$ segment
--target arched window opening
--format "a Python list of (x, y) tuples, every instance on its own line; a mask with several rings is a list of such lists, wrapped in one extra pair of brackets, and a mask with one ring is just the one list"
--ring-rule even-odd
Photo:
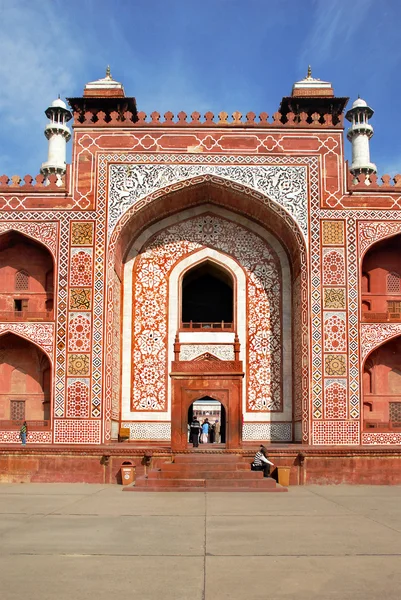
[(29, 289), (29, 276), (28, 274), (25, 270), (21, 270), (16, 273), (15, 278), (15, 290), (18, 291), (25, 291)]
[(53, 282), (54, 266), (53, 257), (49, 250), (41, 243), (19, 232), (9, 231), (0, 235), (0, 320), (5, 321), (49, 320), (53, 318), (53, 314), (46, 306), (47, 300), (53, 299)]
[[(198, 447), (198, 444), (226, 444), (226, 412), (223, 404), (209, 396), (206, 396), (197, 400), (191, 404), (188, 410), (188, 441), (193, 447)], [(194, 426), (190, 427), (194, 422), (196, 418), (200, 425), (199, 434)], [(204, 423), (208, 426), (203, 428)]]
[(392, 272), (387, 275), (387, 293), (390, 294), (397, 294), (401, 292), (401, 278), (399, 274), (394, 272)]
[(371, 309), (371, 303), (368, 301), (363, 301), (362, 304), (362, 312), (369, 312)]
[(207, 261), (196, 266), (185, 274), (182, 283), (182, 321), (183, 327), (193, 326), (230, 329), (233, 324), (234, 312), (233, 308), (234, 302), (233, 281), (232, 276), (213, 262)]

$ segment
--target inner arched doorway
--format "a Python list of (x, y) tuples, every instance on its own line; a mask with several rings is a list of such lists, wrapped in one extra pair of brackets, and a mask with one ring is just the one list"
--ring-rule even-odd
[[(225, 445), (226, 441), (226, 411), (223, 404), (217, 400), (209, 396), (205, 396), (193, 402), (188, 409), (188, 424), (189, 426), (196, 417), (201, 425), (207, 420), (210, 425), (210, 429), (208, 433), (208, 443), (213, 444), (220, 444)], [(188, 440), (191, 444), (191, 439)], [(202, 444), (202, 439), (200, 441)]]

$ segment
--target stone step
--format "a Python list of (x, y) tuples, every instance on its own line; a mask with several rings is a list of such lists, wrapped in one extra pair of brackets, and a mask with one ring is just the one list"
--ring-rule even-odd
[(163, 471), (176, 471), (180, 469), (198, 469), (206, 471), (219, 471), (223, 470), (238, 471), (250, 471), (250, 463), (242, 462), (211, 462), (203, 461), (205, 462), (187, 463), (163, 463), (161, 467)]
[(280, 486), (263, 488), (235, 487), (214, 487), (208, 486), (207, 490), (205, 487), (183, 487), (175, 488), (177, 487), (154, 486), (150, 485), (146, 487), (136, 487), (127, 486), (123, 488), (123, 492), (181, 492), (194, 492), (205, 493), (206, 490), (208, 493), (224, 492), (237, 493), (235, 492), (253, 493), (251, 492), (268, 493), (287, 492), (288, 489)]
[(156, 488), (161, 487), (168, 487), (177, 488), (186, 487), (184, 488), (193, 487), (199, 487), (204, 489), (205, 485), (205, 480), (203, 479), (186, 478), (176, 479), (149, 479), (144, 476), (136, 479), (135, 483), (135, 487), (140, 488), (145, 488), (149, 487), (148, 483), (151, 483), (151, 486)]
[(186, 479), (190, 478), (201, 479), (259, 479), (263, 478), (263, 471), (256, 472), (249, 470), (234, 470), (220, 469), (210, 470), (200, 469), (196, 467), (192, 468), (185, 468), (181, 467), (174, 470), (170, 469), (154, 470), (149, 471), (148, 476), (149, 479)]
[(206, 462), (210, 463), (217, 462), (231, 463), (240, 462), (242, 459), (242, 457), (235, 454), (214, 453), (196, 452), (197, 451), (186, 454), (178, 454), (174, 457), (175, 463), (179, 464), (184, 463), (189, 463), (191, 464), (199, 462)]
[(277, 486), (276, 481), (270, 478), (263, 478), (261, 479), (249, 479), (245, 480), (241, 479), (226, 479), (222, 480), (218, 479), (214, 480), (205, 480), (205, 484), (206, 490), (213, 488), (217, 489), (221, 487), (226, 488), (235, 488), (239, 487), (263, 489), (266, 488), (274, 488)]

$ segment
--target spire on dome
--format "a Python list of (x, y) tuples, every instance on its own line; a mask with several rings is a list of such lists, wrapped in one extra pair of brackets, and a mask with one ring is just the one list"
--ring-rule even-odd
[(91, 82), (87, 83), (84, 89), (84, 97), (125, 97), (124, 89), (122, 84), (114, 80), (111, 74), (110, 68), (107, 64), (105, 77)]
[(307, 78), (309, 78), (307, 79), (312, 78), (312, 72), (311, 65), (308, 65)]

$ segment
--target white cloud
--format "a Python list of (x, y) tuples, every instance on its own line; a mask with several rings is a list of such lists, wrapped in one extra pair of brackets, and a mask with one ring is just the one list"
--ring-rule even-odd
[(365, 18), (369, 16), (373, 0), (315, 0), (315, 12), (310, 13), (313, 19), (310, 33), (306, 38), (299, 58), (300, 66), (304, 68), (308, 63), (319, 65), (328, 60), (333, 60), (339, 49), (343, 49), (346, 44), (350, 41), (357, 30), (363, 26)]

